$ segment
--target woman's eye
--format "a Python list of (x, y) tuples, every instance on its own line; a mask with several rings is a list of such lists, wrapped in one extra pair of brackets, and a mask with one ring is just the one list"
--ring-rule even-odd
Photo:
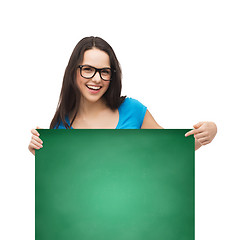
[(82, 71), (91, 72), (94, 70), (92, 68), (86, 67), (82, 69), (84, 70)]
[(110, 70), (102, 70), (102, 74), (106, 75), (110, 75)]

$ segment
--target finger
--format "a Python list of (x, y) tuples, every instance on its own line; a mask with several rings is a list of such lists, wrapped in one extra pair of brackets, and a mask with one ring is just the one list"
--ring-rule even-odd
[(33, 134), (37, 136), (41, 136), (40, 135), (36, 129), (32, 129), (31, 132)]
[(44, 147), (41, 145), (43, 144), (38, 143), (36, 140), (32, 139), (31, 143), (32, 143), (40, 148)]
[(207, 137), (207, 134), (204, 132), (200, 132), (202, 133), (195, 134), (194, 137), (198, 139), (202, 138)]
[(207, 141), (208, 141), (210, 140), (206, 137), (204, 138), (196, 139), (202, 144)]
[(185, 134), (186, 137), (194, 134), (197, 134), (203, 131), (200, 129), (194, 129), (190, 131)]
[(206, 142), (205, 140), (202, 144), (202, 145), (206, 145), (210, 143), (210, 141), (208, 139)]
[(33, 143), (31, 142), (29, 145), (31, 150), (38, 149), (40, 149), (40, 147), (39, 147)]
[(195, 133), (193, 132), (196, 130), (192, 130), (188, 132), (185, 134), (185, 137), (189, 136)]
[(195, 128), (198, 128), (202, 126), (204, 122), (200, 122), (198, 123), (192, 126)]
[(32, 139), (33, 139), (40, 143), (41, 144), (44, 142), (37, 136), (33, 135), (32, 134)]

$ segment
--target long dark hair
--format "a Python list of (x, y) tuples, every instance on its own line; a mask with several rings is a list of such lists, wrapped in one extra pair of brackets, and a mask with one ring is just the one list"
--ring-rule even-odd
[[(62, 120), (62, 122), (66, 128), (71, 128), (72, 125), (77, 115), (80, 104), (81, 93), (76, 83), (76, 74), (78, 65), (83, 61), (83, 56), (85, 51), (93, 48), (97, 48), (105, 52), (109, 55), (111, 68), (115, 70), (107, 90), (103, 96), (105, 98), (107, 106), (111, 109), (114, 110), (118, 108), (127, 96), (121, 96), (122, 83), (121, 81), (122, 77), (122, 73), (120, 65), (114, 52), (112, 48), (106, 41), (99, 37), (92, 37), (86, 37), (79, 41), (73, 51), (65, 71), (59, 100), (56, 112), (52, 120), (50, 125), (50, 129), (53, 129), (55, 126), (57, 129)], [(66, 122), (66, 116), (68, 116), (70, 112), (74, 112), (73, 118), (70, 125)]]

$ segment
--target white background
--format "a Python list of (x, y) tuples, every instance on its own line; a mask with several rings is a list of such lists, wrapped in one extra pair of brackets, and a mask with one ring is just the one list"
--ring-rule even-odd
[(158, 123), (165, 128), (190, 128), (199, 121), (214, 121), (218, 127), (218, 134), (212, 143), (196, 151), (196, 240), (229, 239), (240, 239), (239, 225), (240, 205), (239, 187), (240, 183), (239, 129), (240, 119), (239, 115), (240, 51), (240, 9), (238, 1), (205, 0), (199, 1), (92, 1), (18, 1), (14, 0), (0, 5), (1, 42), (0, 47), (1, 148), (0, 157), (0, 218), (1, 222), (0, 239), (22, 239), (26, 240), (34, 239), (35, 216), (34, 211), (34, 193), (35, 168), (34, 158), (27, 148), (31, 138), (30, 130), (35, 127), (48, 128), (56, 109), (65, 68), (73, 49), (79, 40), (86, 36), (100, 36), (112, 46), (121, 64), (123, 72), (123, 94), (136, 99), (146, 105)]

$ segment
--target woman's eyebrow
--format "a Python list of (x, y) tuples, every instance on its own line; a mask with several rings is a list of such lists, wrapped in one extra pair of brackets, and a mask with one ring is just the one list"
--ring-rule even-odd
[(107, 68), (112, 68), (109, 66), (105, 66), (100, 68), (94, 66), (90, 64), (80, 64), (82, 65), (86, 65), (92, 67), (98, 68), (98, 69)]

